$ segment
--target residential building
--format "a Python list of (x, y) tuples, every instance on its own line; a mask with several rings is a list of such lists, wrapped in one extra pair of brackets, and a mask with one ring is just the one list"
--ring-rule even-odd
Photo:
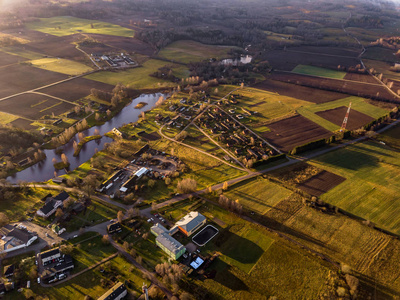
[(0, 253), (5, 253), (24, 248), (32, 244), (37, 238), (37, 236), (24, 230), (15, 227), (11, 225), (6, 225), (0, 229), (0, 233), (1, 237), (0, 242)]
[(38, 215), (42, 217), (47, 218), (50, 216), (54, 213), (55, 213), (58, 207), (63, 207), (63, 205), (64, 201), (68, 200), (70, 196), (67, 192), (64, 191), (59, 194), (58, 195), (47, 200), (44, 206), (37, 211), (37, 215)]
[(127, 294), (127, 290), (125, 286), (120, 282), (119, 282), (116, 284), (109, 290), (99, 298), (97, 299), (100, 300), (119, 300), (124, 298)]
[(109, 234), (113, 234), (119, 232), (123, 231), (122, 230), (121, 224), (118, 222), (114, 222), (116, 223), (113, 223), (107, 226), (107, 231)]
[(202, 226), (206, 223), (206, 217), (205, 217), (201, 214), (197, 212), (192, 211), (177, 222), (173, 228), (171, 228), (171, 231), (176, 227), (183, 233), (187, 236), (190, 236)]

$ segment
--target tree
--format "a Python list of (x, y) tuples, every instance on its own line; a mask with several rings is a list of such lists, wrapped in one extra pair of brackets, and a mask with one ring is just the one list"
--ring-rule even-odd
[(61, 159), (64, 164), (67, 165), (69, 164), (67, 156), (63, 153), (61, 155)]
[(61, 218), (64, 214), (61, 208), (57, 208), (56, 213), (55, 214), (56, 218)]
[(197, 187), (197, 181), (194, 179), (190, 178), (186, 178), (178, 182), (177, 187), (178, 192), (181, 193), (185, 193), (183, 194), (190, 193), (196, 191)]
[(117, 219), (119, 223), (122, 223), (124, 217), (124, 213), (122, 211), (118, 211), (117, 215)]
[(92, 174), (87, 176), (83, 179), (83, 181), (82, 190), (86, 192), (87, 196), (90, 198), (92, 193), (93, 193), (98, 183), (96, 176), (97, 175)]
[(0, 227), (2, 227), (8, 224), (9, 222), (9, 220), (7, 216), (2, 212), (0, 212)]
[(222, 190), (223, 189), (224, 191), (228, 190), (228, 182), (225, 181), (223, 184)]

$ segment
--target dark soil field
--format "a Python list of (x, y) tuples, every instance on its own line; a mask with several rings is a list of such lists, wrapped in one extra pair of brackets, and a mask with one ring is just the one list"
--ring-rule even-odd
[(339, 56), (357, 57), (359, 54), (361, 52), (354, 49), (349, 49), (332, 47), (328, 47), (320, 46), (322, 47), (314, 46), (299, 46), (297, 47), (291, 47), (286, 50), (291, 51), (295, 51), (308, 52), (320, 54)]
[(20, 118), (17, 119), (7, 124), (8, 125), (26, 130), (31, 130), (37, 128), (34, 126), (30, 125), (32, 122), (28, 120)]
[(378, 84), (370, 84), (351, 81), (347, 81), (335, 79), (316, 77), (284, 72), (280, 72), (276, 71), (271, 75), (271, 79), (287, 82), (294, 83), (301, 85), (345, 93), (357, 96), (398, 102), (398, 100), (384, 87)]
[(51, 116), (53, 112), (56, 116), (67, 111), (72, 109), (74, 105), (54, 99), (41, 95), (28, 93), (30, 94), (23, 94), (6, 100), (0, 101), (0, 111), (2, 111), (33, 120), (38, 119), (45, 115), (49, 115)]
[(0, 52), (1, 53), (0, 58), (0, 67), (6, 66), (9, 65), (18, 63), (24, 61), (28, 60), (27, 59), (15, 55), (11, 55), (6, 53)]
[(328, 137), (332, 135), (332, 133), (315, 123), (300, 115), (278, 121), (274, 123), (269, 124), (268, 128), (272, 131), (263, 133), (263, 137), (273, 144), (281, 150), (286, 152), (292, 150), (296, 146), (302, 145), (315, 140)]
[(124, 37), (112, 36), (106, 35), (88, 34), (92, 37), (101, 43), (120, 49), (130, 52), (134, 52), (145, 55), (151, 55), (154, 53), (154, 49), (147, 44), (141, 41), (134, 38)]
[(253, 86), (256, 88), (268, 91), (275, 92), (281, 95), (292, 97), (298, 99), (315, 103), (322, 103), (340, 99), (346, 97), (341, 93), (339, 93), (312, 88), (304, 86), (300, 86), (293, 84), (272, 80), (265, 80)]
[(1, 69), (0, 76), (0, 98), (13, 95), (14, 94), (37, 88), (45, 85), (66, 79), (69, 76), (59, 73), (57, 73), (37, 68), (19, 64), (15, 65), (7, 66)]
[(340, 176), (329, 172), (325, 170), (321, 172), (302, 183), (297, 186), (299, 188), (304, 191), (313, 196), (319, 196), (325, 193), (331, 189), (335, 187), (346, 180), (346, 178)]
[(114, 86), (100, 82), (88, 79), (82, 78), (77, 78), (72, 80), (61, 83), (60, 84), (41, 89), (39, 91), (46, 94), (70, 101), (75, 101), (89, 95), (91, 92), (89, 91), (93, 88), (104, 91), (109, 92), (113, 90)]
[(290, 71), (294, 69), (298, 64), (329, 68), (333, 69), (337, 69), (338, 65), (343, 66), (347, 68), (352, 66), (356, 66), (359, 62), (356, 58), (339, 57), (335, 56), (318, 55), (317, 53), (305, 53), (292, 51), (274, 50), (267, 53), (266, 57), (269, 62), (273, 68), (281, 70)]
[(354, 81), (363, 82), (376, 84), (379, 82), (371, 76), (371, 75), (354, 73), (347, 73), (345, 77), (344, 78), (345, 80), (349, 80)]
[[(373, 118), (369, 116), (355, 110), (351, 109), (350, 112), (346, 129), (350, 130), (354, 130), (360, 128), (370, 122), (374, 120)], [(341, 126), (344, 118), (347, 111), (347, 107), (342, 106), (337, 108), (324, 111), (316, 112), (317, 115), (339, 126)]]
[(139, 134), (140, 137), (146, 140), (151, 141), (159, 140), (161, 137), (155, 132), (151, 133), (147, 133)]

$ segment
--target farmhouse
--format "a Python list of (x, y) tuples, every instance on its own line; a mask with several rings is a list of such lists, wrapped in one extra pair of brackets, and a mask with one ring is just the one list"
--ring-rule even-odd
[(173, 228), (171, 228), (171, 231), (176, 227), (187, 236), (189, 236), (199, 229), (202, 226), (206, 223), (206, 218), (201, 214), (197, 212), (191, 212), (185, 216), (180, 220), (177, 222)]
[(56, 211), (58, 207), (62, 207), (63, 206), (63, 202), (69, 199), (69, 195), (67, 192), (63, 191), (58, 195), (54, 197), (49, 199), (44, 206), (37, 211), (37, 215), (46, 218), (52, 215)]
[(117, 128), (113, 128), (112, 131), (112, 133), (116, 135), (117, 137), (121, 138), (123, 137), (123, 133), (118, 129)]
[(119, 300), (124, 298), (127, 294), (127, 290), (125, 286), (120, 282), (119, 282), (116, 284), (109, 290), (99, 298), (97, 299), (100, 300)]
[(24, 248), (32, 244), (37, 238), (37, 236), (27, 232), (27, 231), (17, 228), (11, 225), (6, 225), (0, 229), (0, 233), (2, 236), (0, 242), (0, 253), (7, 253), (19, 249)]

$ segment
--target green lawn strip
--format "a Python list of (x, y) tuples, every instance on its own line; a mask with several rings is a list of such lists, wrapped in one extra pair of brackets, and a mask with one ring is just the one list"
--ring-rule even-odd
[(46, 70), (60, 73), (70, 75), (78, 75), (89, 72), (93, 70), (92, 68), (81, 63), (65, 59), (57, 58), (41, 58), (26, 62), (26, 63), (38, 68)]
[(9, 46), (11, 47), (4, 47), (0, 48), (0, 51), (12, 55), (20, 56), (21, 58), (30, 59), (28, 60), (40, 59), (44, 57), (46, 55), (39, 53), (24, 49), (20, 47), (15, 47)]
[(391, 147), (397, 149), (395, 150), (400, 150), (400, 125), (397, 125), (395, 126), (381, 134), (376, 137), (377, 140), (380, 140), (384, 142), (390, 146)]
[(177, 41), (173, 43), (162, 49), (159, 53), (160, 57), (179, 62), (186, 63), (205, 60), (205, 59), (216, 58), (218, 59), (228, 57), (228, 52), (233, 47), (226, 46), (222, 46), (208, 45), (193, 41), (189, 40), (183, 40), (181, 41)]
[(308, 109), (308, 107), (302, 107), (297, 110), (298, 113), (311, 121), (323, 127), (328, 130), (333, 132), (340, 129), (340, 126), (337, 125), (317, 115), (313, 112)]
[(400, 203), (398, 198), (396, 192), (400, 187), (400, 163), (399, 165), (400, 153), (390, 150), (387, 146), (372, 142), (365, 142), (365, 143), (353, 145), (324, 155), (312, 160), (312, 164), (347, 178), (347, 180), (342, 183), (321, 196), (322, 200), (339, 207), (355, 215), (373, 222), (379, 227), (400, 234), (400, 221), (398, 218), (400, 211)]
[(307, 75), (319, 76), (324, 77), (338, 79), (343, 79), (346, 75), (347, 73), (345, 72), (328, 69), (324, 68), (306, 65), (297, 65), (291, 72)]
[(250, 210), (257, 212), (262, 215), (264, 214), (276, 204), (290, 195), (291, 191), (287, 189), (260, 177), (250, 179), (239, 183), (229, 187), (228, 191), (224, 193), (229, 199), (234, 200), (238, 200), (245, 207)]
[(154, 59), (150, 59), (142, 64), (142, 66), (126, 70), (112, 71), (106, 71), (98, 72), (88, 75), (84, 77), (92, 80), (103, 82), (108, 84), (115, 85), (118, 83), (121, 83), (129, 87), (137, 89), (151, 89), (163, 87), (172, 87), (177, 85), (170, 81), (149, 76), (160, 68), (172, 64), (167, 62), (159, 60)]
[(31, 30), (34, 30), (57, 36), (64, 36), (79, 33), (88, 33), (109, 35), (125, 37), (133, 37), (134, 33), (134, 30), (122, 27), (121, 26), (96, 20), (82, 19), (69, 16), (58, 16), (60, 17), (43, 18), (26, 24), (26, 27)]

